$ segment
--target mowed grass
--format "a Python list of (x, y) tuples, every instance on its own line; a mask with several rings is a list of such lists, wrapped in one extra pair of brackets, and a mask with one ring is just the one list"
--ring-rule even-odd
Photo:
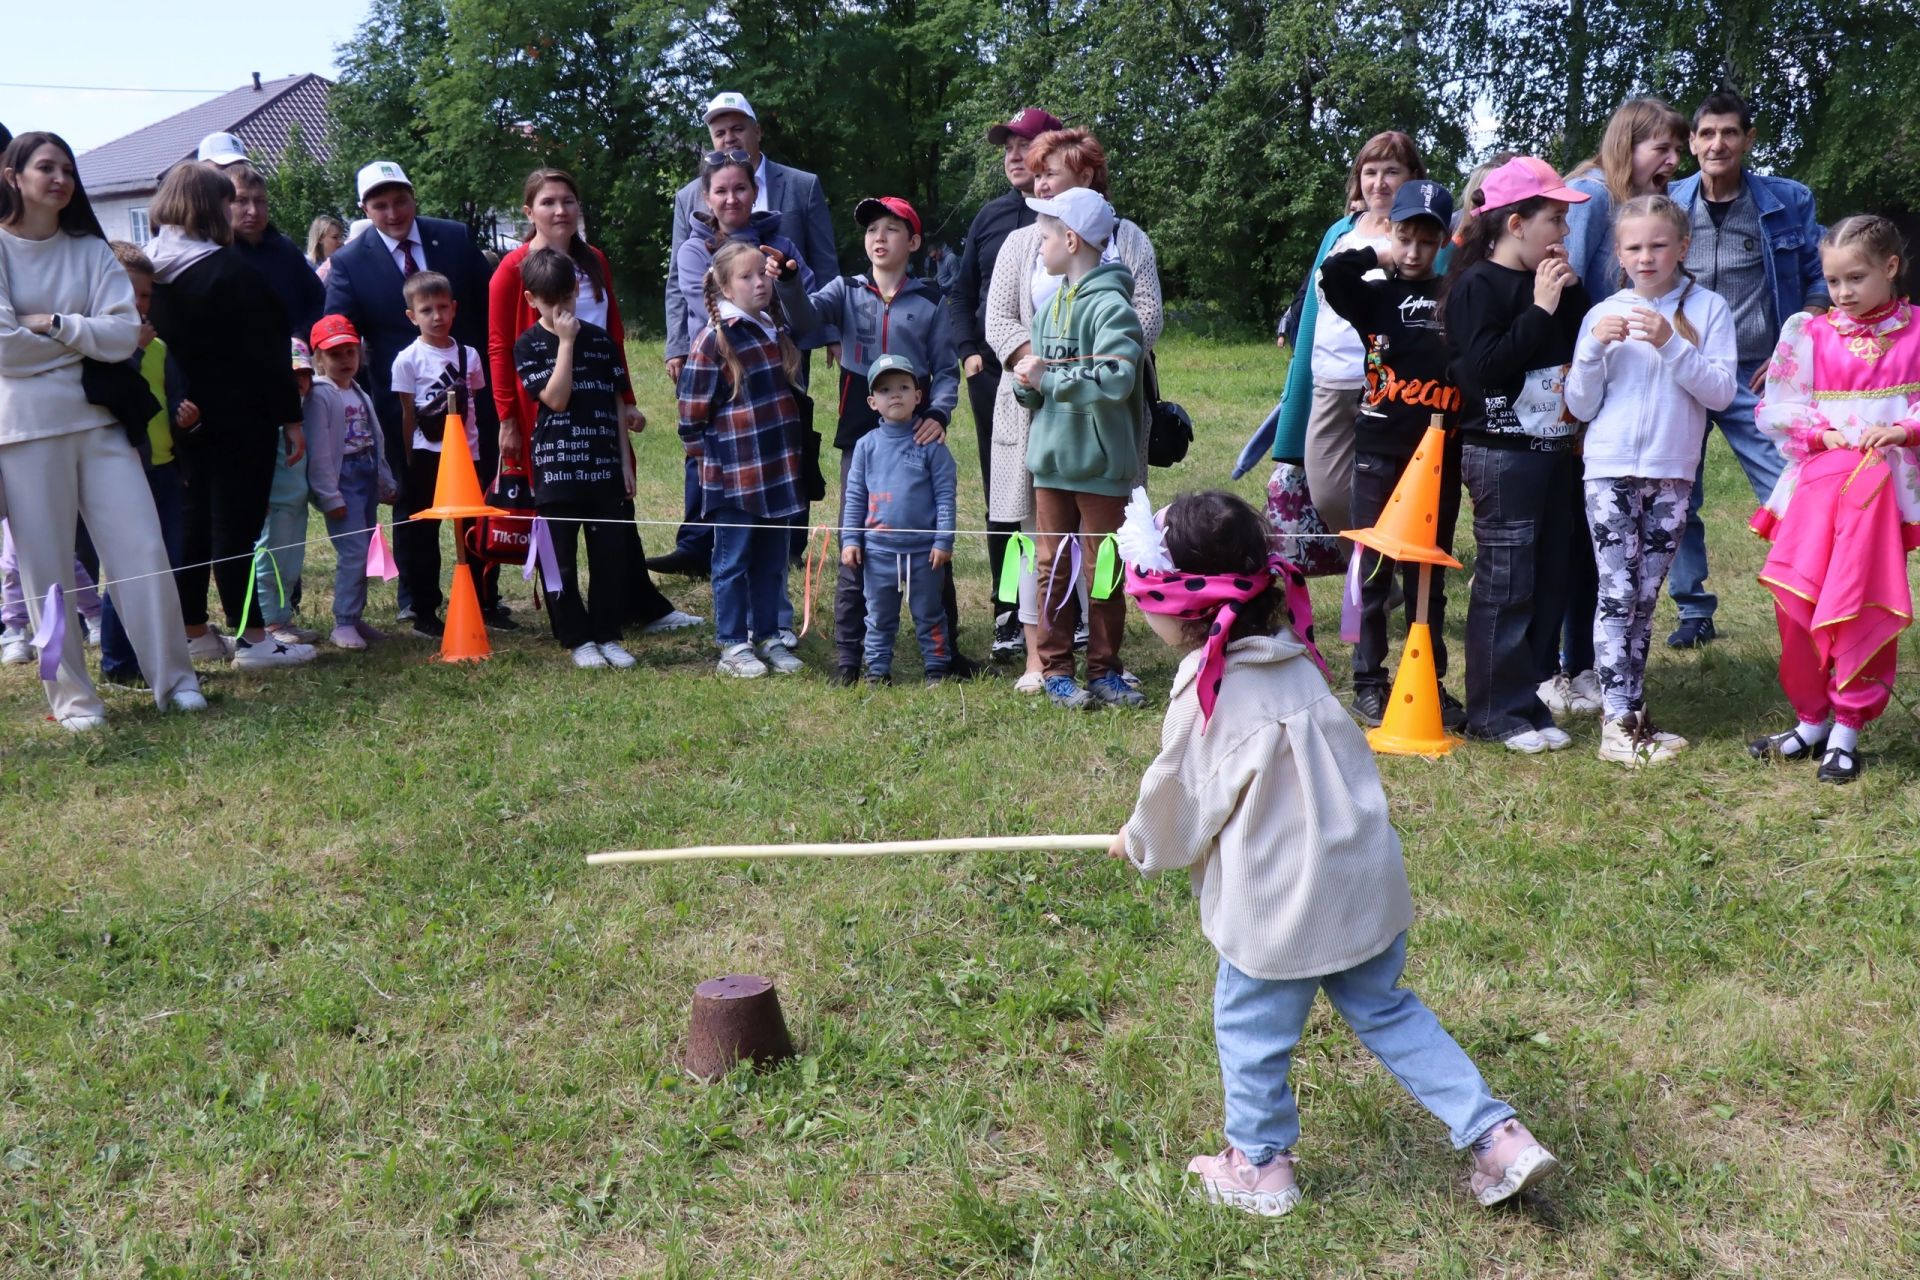
[[(1108, 831), (1123, 819), (1154, 746), (1174, 658), (1133, 618), (1127, 658), (1155, 698), (1149, 713), (1064, 716), (996, 681), (940, 688), (833, 689), (824, 638), (808, 636), (806, 676), (741, 684), (713, 676), (711, 631), (636, 641), (637, 670), (577, 672), (534, 630), (497, 637), (491, 663), (448, 668), (403, 640), (274, 676), (211, 673), (209, 716), (161, 718), (141, 695), (110, 694), (111, 730), (73, 739), (49, 724), (29, 667), (0, 669), (0, 1267), (6, 1276), (1907, 1276), (1920, 1269), (1919, 719), (1901, 702), (1866, 737), (1867, 776), (1849, 789), (1816, 786), (1810, 768), (1754, 765), (1742, 742), (1785, 721), (1745, 482), (1716, 442), (1709, 507), (1724, 640), (1696, 655), (1654, 649), (1650, 705), (1697, 745), (1676, 764), (1638, 775), (1595, 760), (1593, 722), (1575, 723), (1576, 750), (1538, 759), (1476, 744), (1440, 760), (1380, 761), (1419, 904), (1408, 979), (1568, 1168), (1541, 1196), (1498, 1213), (1477, 1209), (1444, 1133), (1321, 1005), (1297, 1056), (1304, 1206), (1279, 1222), (1210, 1209), (1181, 1195), (1184, 1160), (1224, 1144), (1209, 1015), (1213, 964), (1184, 879), (1148, 882), (1097, 854), (585, 867), (593, 850), (681, 844)], [(1166, 392), (1192, 409), (1201, 440), (1157, 494), (1217, 484), (1280, 381), (1273, 349), (1172, 338), (1161, 353)], [(694, 984), (730, 970), (774, 977), (802, 1057), (778, 1070), (697, 1084), (677, 1062)], [(646, 355), (643, 517), (674, 519), (680, 482), (668, 389)], [(986, 647), (985, 548), (969, 537), (958, 551), (970, 652)], [(961, 415), (962, 524), (981, 527), (976, 455)], [(317, 547), (307, 568), (308, 621), (325, 618), (331, 556)], [(677, 603), (708, 613), (705, 586), (665, 579)]]

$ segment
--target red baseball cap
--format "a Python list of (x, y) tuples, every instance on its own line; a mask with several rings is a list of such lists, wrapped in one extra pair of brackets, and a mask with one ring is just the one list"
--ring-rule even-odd
[(857, 225), (864, 228), (881, 216), (893, 216), (904, 220), (916, 236), (923, 235), (921, 220), (913, 206), (905, 199), (895, 196), (865, 198), (857, 203), (854, 214)]
[(357, 344), (362, 340), (350, 319), (341, 314), (331, 314), (322, 317), (313, 327), (310, 336), (313, 351), (322, 351), (350, 343)]
[(1032, 141), (1043, 133), (1064, 129), (1064, 125), (1059, 119), (1042, 109), (1035, 107), (1024, 107), (1007, 121), (990, 127), (986, 136), (989, 143), (995, 146), (1004, 146), (1009, 137), (1016, 136)]

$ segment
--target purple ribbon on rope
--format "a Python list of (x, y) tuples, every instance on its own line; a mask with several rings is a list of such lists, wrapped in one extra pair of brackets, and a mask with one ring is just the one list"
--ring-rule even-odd
[(535, 516), (530, 529), (528, 554), (523, 571), (523, 581), (533, 581), (537, 569), (540, 574), (545, 591), (550, 595), (557, 593), (562, 589), (550, 527), (544, 518)]

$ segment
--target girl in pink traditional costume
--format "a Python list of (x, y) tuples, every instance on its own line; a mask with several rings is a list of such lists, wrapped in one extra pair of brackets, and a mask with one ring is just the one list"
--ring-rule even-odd
[(1773, 592), (1782, 644), (1780, 682), (1799, 721), (1793, 728), (1758, 739), (1748, 747), (1755, 758), (1820, 758), (1819, 779), (1846, 784), (1862, 772), (1857, 750), (1860, 729), (1880, 716), (1890, 700), (1899, 635), (1913, 620), (1905, 554), (1920, 544), (1920, 334), (1913, 306), (1898, 291), (1903, 249), (1897, 229), (1884, 218), (1855, 215), (1833, 226), (1821, 243), (1823, 267), (1834, 307), (1824, 315), (1797, 314), (1788, 321), (1771, 364), (1755, 422), (1776, 438), (1788, 464), (1773, 494), (1751, 520), (1754, 530), (1774, 543), (1759, 578)]

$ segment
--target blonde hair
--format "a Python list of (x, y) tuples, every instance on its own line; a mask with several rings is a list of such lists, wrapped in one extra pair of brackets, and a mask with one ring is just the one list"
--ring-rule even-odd
[(1906, 246), (1898, 229), (1889, 219), (1876, 215), (1851, 215), (1829, 227), (1820, 242), (1822, 252), (1829, 250), (1854, 249), (1864, 254), (1870, 262), (1882, 264), (1891, 259), (1899, 259), (1904, 269), (1906, 258)]
[[(717, 350), (736, 392), (740, 391), (744, 377), (744, 367), (726, 332), (719, 306), (723, 293), (721, 283), (735, 262), (750, 253), (760, 264), (765, 262), (759, 246), (743, 241), (729, 241), (715, 253), (703, 280), (703, 296)], [(769, 312), (775, 324), (782, 363), (790, 384), (797, 376), (801, 357), (789, 335), (787, 324), (777, 295), (770, 301)]]
[(330, 214), (320, 214), (310, 224), (307, 239), (307, 259), (316, 266), (326, 259), (321, 252), (322, 239), (326, 231), (330, 229), (338, 230), (344, 243), (347, 231), (345, 224), (338, 218)]
[(1614, 204), (1621, 205), (1633, 199), (1632, 181), (1633, 153), (1641, 142), (1666, 134), (1682, 145), (1688, 139), (1689, 125), (1685, 117), (1664, 101), (1651, 97), (1636, 97), (1626, 101), (1610, 117), (1597, 152), (1575, 167), (1569, 178), (1600, 175)]
[[(1616, 247), (1621, 228), (1630, 218), (1663, 218), (1682, 242), (1690, 238), (1690, 218), (1688, 213), (1669, 197), (1658, 193), (1634, 197), (1619, 206), (1614, 222)], [(1685, 314), (1685, 305), (1697, 282), (1692, 272), (1682, 263), (1680, 271), (1687, 281), (1677, 303), (1672, 325), (1676, 333), (1692, 345), (1699, 346), (1699, 334)]]

